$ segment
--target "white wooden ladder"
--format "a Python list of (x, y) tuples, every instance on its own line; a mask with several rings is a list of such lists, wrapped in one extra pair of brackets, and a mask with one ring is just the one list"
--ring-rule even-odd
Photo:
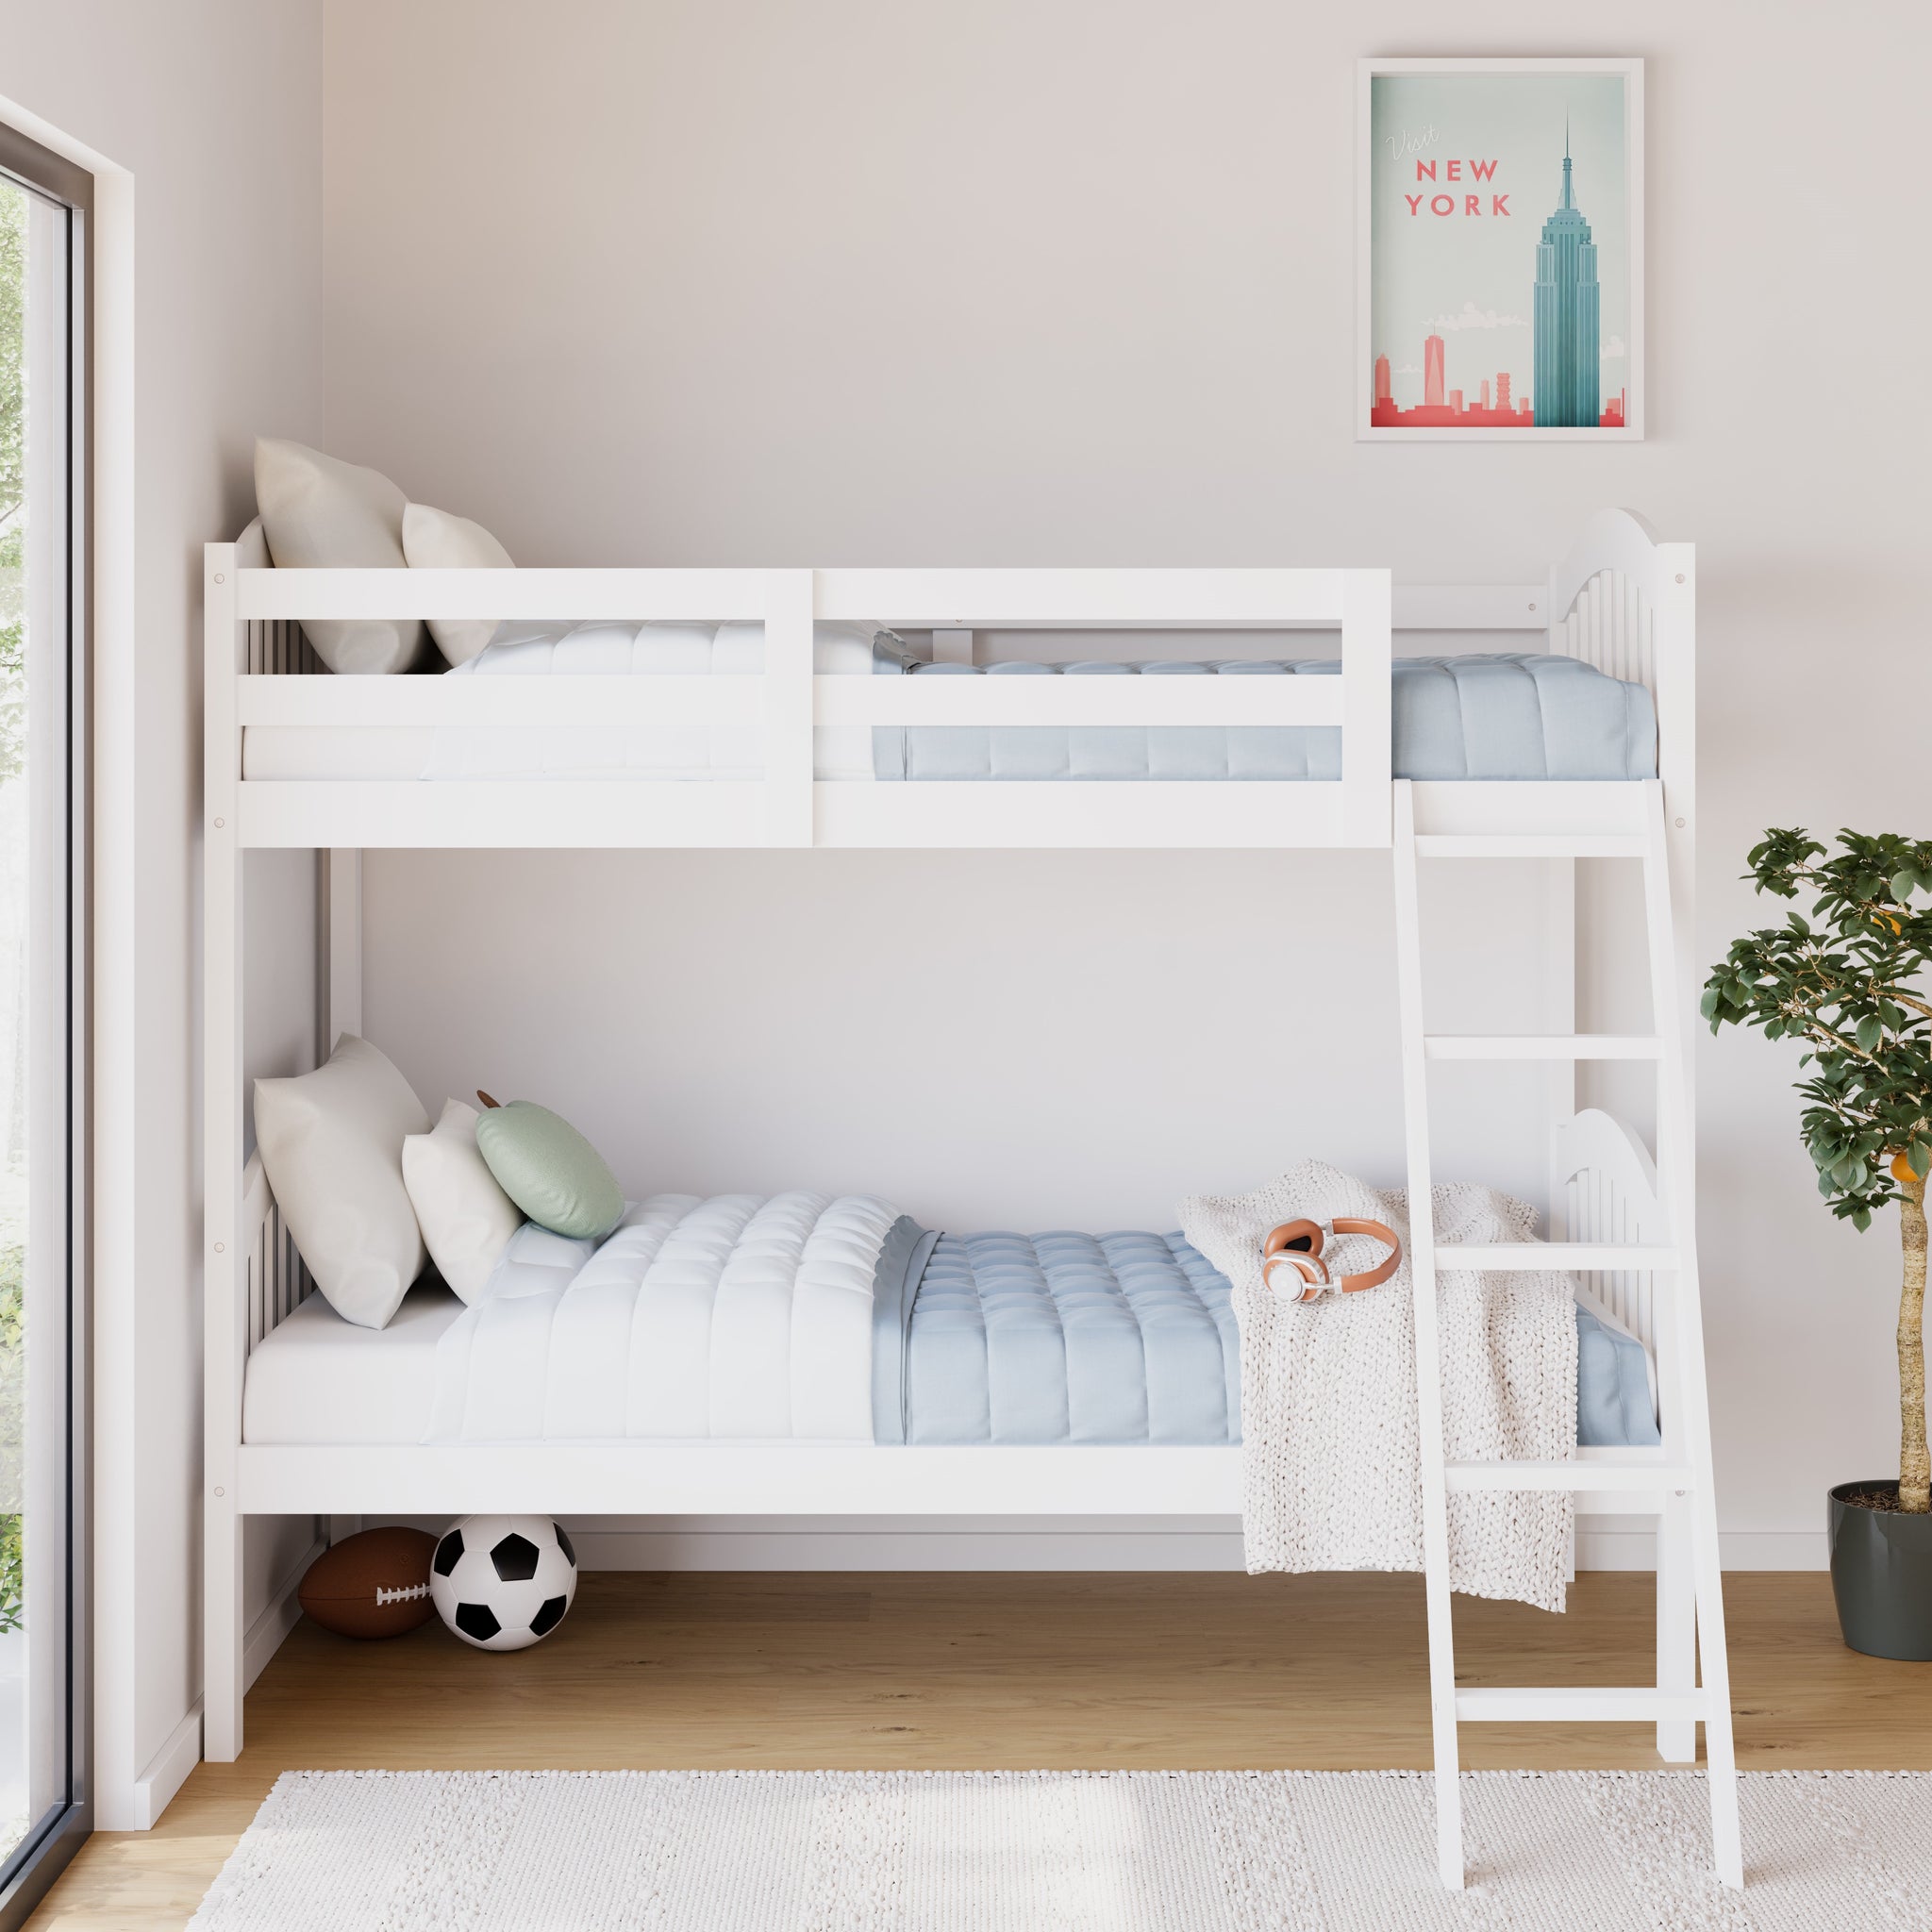
[[(1683, 1017), (1679, 1011), (1661, 784), (1644, 783), (1643, 829), (1620, 835), (1417, 835), (1412, 784), (1394, 784), (1394, 876), (1399, 998), (1423, 1482), (1426, 1602), (1440, 1870), (1446, 1886), (1463, 1887), (1457, 1725), (1460, 1721), (1657, 1722), (1660, 1750), (1673, 1758), (1694, 1756), (1694, 1724), (1704, 1724), (1716, 1874), (1726, 1886), (1743, 1883), (1696, 1257)], [(1447, 1491), (1472, 1489), (1616, 1491), (1644, 1498), (1663, 1524), (1688, 1523), (1698, 1656), (1660, 1643), (1657, 1684), (1624, 1688), (1457, 1688), (1448, 1564)], [(1426, 1070), (1431, 1059), (1496, 1060), (1652, 1059), (1657, 1068), (1658, 1173), (1668, 1243), (1636, 1246), (1576, 1242), (1437, 1247), (1433, 1226)], [(1550, 1463), (1445, 1461), (1436, 1282), (1438, 1265), (1480, 1270), (1632, 1271), (1655, 1274), (1662, 1455)], [(1653, 1030), (1650, 1035), (1477, 1036), (1424, 1033), (1417, 864), (1422, 859), (1577, 858), (1626, 858), (1641, 862)]]

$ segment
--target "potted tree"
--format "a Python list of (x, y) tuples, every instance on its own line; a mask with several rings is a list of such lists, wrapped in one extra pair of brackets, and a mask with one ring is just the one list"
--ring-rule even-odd
[(1932, 991), (1924, 978), (1932, 955), (1932, 841), (1840, 832), (1834, 852), (1797, 829), (1772, 829), (1747, 858), (1757, 890), (1789, 899), (1809, 894), (1811, 913), (1740, 938), (1707, 981), (1701, 1008), (1714, 1033), (1726, 1023), (1758, 1026), (1767, 1037), (1804, 1042), (1801, 1129), (1831, 1212), (1865, 1231), (1880, 1208), (1898, 1203), (1903, 1246), (1903, 1281), (1897, 1332), (1901, 1438), (1899, 1477), (1842, 1483), (1829, 1492), (1828, 1523), (1834, 1591), (1844, 1640), (1855, 1650), (1894, 1658), (1932, 1659), (1932, 1460), (1928, 1460), (1923, 1317), (1927, 1259), (1926, 1177), (1932, 1171)]

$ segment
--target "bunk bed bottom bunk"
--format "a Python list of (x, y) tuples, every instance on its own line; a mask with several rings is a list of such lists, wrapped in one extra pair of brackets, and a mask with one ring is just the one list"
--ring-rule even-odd
[[(1059, 1446), (1064, 1444), (1217, 1446), (1240, 1442), (1240, 1359), (1224, 1279), (1216, 1274), (1192, 1307), (1174, 1296), (1157, 1311), (1109, 1305), (1110, 1316), (1071, 1331), (1011, 1305), (989, 1325), (957, 1306), (913, 1307), (904, 1412), (875, 1416), (874, 1444)], [(242, 1441), (264, 1446), (412, 1445), (426, 1441), (439, 1401), (439, 1351), (464, 1305), (432, 1276), (416, 1285), (388, 1326), (375, 1331), (346, 1322), (312, 1294), (267, 1337), (250, 1357), (244, 1379)], [(1577, 1443), (1583, 1447), (1654, 1447), (1658, 1441), (1652, 1352), (1587, 1289), (1577, 1288)], [(1110, 1236), (1109, 1242), (1178, 1241), (1178, 1237)], [(653, 1439), (625, 1438), (619, 1442), (648, 1447)]]

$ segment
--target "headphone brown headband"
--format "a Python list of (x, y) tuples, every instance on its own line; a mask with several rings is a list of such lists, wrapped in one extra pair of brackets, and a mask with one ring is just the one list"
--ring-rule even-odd
[[(1263, 1242), (1263, 1282), (1294, 1301), (1310, 1302), (1330, 1287), (1343, 1293), (1357, 1292), (1383, 1284), (1397, 1272), (1403, 1257), (1401, 1242), (1391, 1228), (1377, 1221), (1356, 1217), (1337, 1217), (1325, 1225), (1305, 1218), (1276, 1225)], [(1322, 1255), (1326, 1235), (1365, 1235), (1387, 1244), (1391, 1253), (1374, 1269), (1334, 1279)], [(1299, 1281), (1299, 1292), (1289, 1293)]]

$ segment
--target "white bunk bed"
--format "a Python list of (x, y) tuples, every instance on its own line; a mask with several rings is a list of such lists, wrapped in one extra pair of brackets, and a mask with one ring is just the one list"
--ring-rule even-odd
[[(328, 854), (325, 1034), (360, 1030), (359, 851), (369, 846), (1387, 847), (1393, 854), (1409, 1200), (1430, 1201), (1425, 1071), (1438, 1058), (1547, 1061), (1554, 1124), (1551, 1244), (1458, 1251), (1462, 1266), (1574, 1269), (1656, 1354), (1662, 1447), (1579, 1451), (1574, 1462), (1444, 1464), (1435, 1312), (1436, 1245), (1426, 1208), (1412, 1222), (1440, 1872), (1462, 1884), (1457, 1724), (1477, 1720), (1652, 1721), (1665, 1759), (1691, 1762), (1705, 1724), (1717, 1872), (1728, 1885), (1742, 1881), (1695, 1256), (1688, 1054), (1695, 976), (1690, 953), (1694, 734), (1694, 553), (1618, 510), (1600, 514), (1543, 584), (1404, 590), (1379, 570), (1028, 571), (274, 571), (258, 536), (207, 547), (206, 1756), (230, 1761), (242, 1746), (242, 1525), (248, 1514), (433, 1515), (504, 1508), (556, 1514), (1238, 1514), (1240, 1449), (1155, 1446), (282, 1446), (243, 1441), (242, 1399), (249, 1353), (298, 1307), (308, 1287), (257, 1159), (242, 1163), (242, 858), (250, 847), (311, 847)], [(1656, 1514), (1658, 1556), (1656, 1682), (1616, 1689), (1457, 1689), (1448, 1607), (1446, 1493), (1474, 1488), (1571, 1490), (1582, 1509)], [(1424, 1032), (1418, 863), (1466, 857), (1541, 860), (1566, 916), (1576, 858), (1631, 858), (1643, 874), (1654, 1031), (1630, 1035), (1477, 1036)], [(1657, 779), (1605, 781), (1391, 781), (1391, 632), (1533, 633), (1537, 644), (1649, 689), (1658, 717)], [(1340, 779), (843, 784), (814, 775), (815, 725), (1339, 725)], [(257, 727), (325, 731), (541, 724), (568, 733), (672, 712), (757, 727), (764, 749), (758, 776), (698, 784), (639, 777), (445, 781), (244, 778), (244, 732)], [(296, 625), (324, 617), (608, 618), (763, 623), (759, 675), (485, 677), (317, 675)], [(1329, 677), (856, 677), (814, 674), (813, 623), (863, 620), (921, 631), (1340, 630), (1341, 675)], [(1576, 1064), (1618, 1058), (1656, 1063), (1659, 1162), (1604, 1113), (1574, 1110)]]

